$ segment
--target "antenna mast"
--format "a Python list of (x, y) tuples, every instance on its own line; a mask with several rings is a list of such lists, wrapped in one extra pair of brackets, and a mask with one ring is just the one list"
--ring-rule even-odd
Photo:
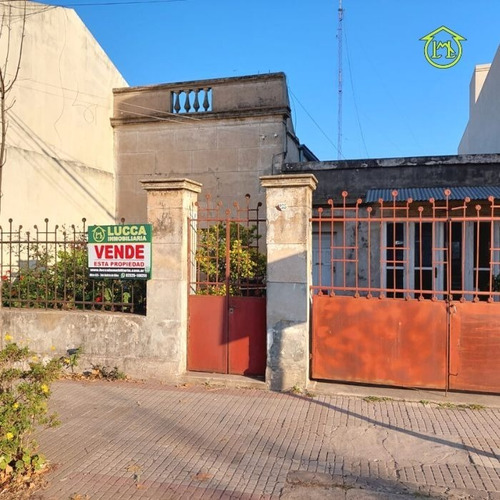
[(338, 48), (338, 125), (338, 133), (337, 144), (338, 160), (342, 159), (342, 97), (343, 99), (342, 90), (342, 48), (343, 34), (342, 27), (343, 15), (342, 0), (339, 0), (338, 17), (338, 28), (337, 32)]

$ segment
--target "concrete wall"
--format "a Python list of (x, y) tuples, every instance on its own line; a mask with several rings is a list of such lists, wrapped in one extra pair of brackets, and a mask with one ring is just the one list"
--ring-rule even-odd
[[(109, 223), (114, 221), (115, 209), (113, 149), (113, 133), (109, 122), (112, 112), (112, 87), (125, 86), (126, 82), (73, 10), (59, 7), (48, 9), (46, 5), (28, 2), (28, 13), (20, 73), (9, 99), (14, 105), (9, 113), (8, 152), (7, 163), (3, 169), (3, 193), (0, 222), (4, 223), (10, 216), (23, 225), (38, 223), (46, 216), (60, 224), (76, 222), (85, 216), (90, 222)], [(19, 3), (15, 7), (16, 21), (13, 25), (8, 73), (14, 72), (21, 31)], [(0, 62), (5, 59), (7, 38), (5, 30), (0, 40)], [(4, 2), (0, 7), (0, 15), (6, 12), (8, 2)]]
[[(0, 309), (0, 349), (3, 345), (5, 334), (9, 333), (17, 343), (27, 343), (31, 349), (44, 357), (62, 356), (70, 349), (82, 347), (83, 353), (80, 369), (90, 368), (90, 363), (116, 367), (135, 378), (152, 378), (164, 380), (179, 380), (187, 372), (188, 306), (188, 271), (187, 244), (189, 235), (188, 220), (201, 189), (201, 184), (185, 179), (157, 179), (142, 182), (147, 194), (148, 221), (153, 225), (152, 261), (155, 267), (152, 280), (148, 281), (147, 316), (101, 312)], [(312, 243), (310, 224), (312, 205), (312, 192), (317, 185), (313, 174), (268, 176), (261, 178), (267, 201), (268, 286), (267, 301), (267, 360), (266, 381), (271, 389), (282, 390), (293, 386), (306, 387), (309, 376), (309, 313)]]
[(316, 187), (317, 181), (313, 174), (289, 175), (265, 176), (261, 178), (262, 185), (266, 189), (267, 225), (266, 237), (267, 249), (267, 358), (266, 381), (271, 389), (284, 390), (293, 387), (305, 388), (309, 378), (310, 289), (312, 272), (312, 240), (310, 220), (312, 213), (312, 193)]
[(402, 188), (435, 187), (452, 188), (458, 186), (469, 186), (500, 185), (500, 155), (475, 155), (377, 159), (322, 162), (291, 163), (283, 166), (283, 173), (312, 173), (318, 178), (318, 187), (314, 194), (313, 200), (315, 205), (325, 204), (329, 198), (340, 201), (342, 191), (346, 190), (349, 194), (347, 201), (354, 202), (359, 198), (364, 199), (368, 190), (388, 188), (395, 189)]
[(147, 286), (147, 317), (121, 313), (70, 311), (58, 311), (0, 308), (1, 347), (6, 332), (10, 334), (16, 342), (27, 341), (32, 350), (46, 357), (66, 354), (67, 349), (82, 347), (84, 354), (80, 367), (87, 368), (90, 363), (117, 366), (128, 375), (137, 378), (153, 378), (165, 380), (175, 380), (186, 371), (187, 336), (187, 286), (188, 264), (187, 258), (188, 220), (201, 186), (191, 181), (174, 179), (170, 180), (157, 180), (143, 183), (148, 195), (148, 220), (153, 226), (152, 261), (154, 266), (153, 275)]
[(459, 154), (491, 153), (500, 153), (500, 45), (489, 68), (485, 65), (477, 66), (471, 80), (470, 97), (470, 111), (468, 123), (458, 148)]
[[(299, 161), (299, 144), (293, 132), (286, 86), (285, 76), (280, 73), (247, 77), (211, 80), (115, 90), (114, 118), (117, 183), (117, 217), (124, 217), (131, 222), (143, 222), (146, 216), (146, 196), (139, 181), (148, 177), (186, 177), (203, 184), (203, 190), (231, 207), (233, 201), (241, 201), (248, 192), (255, 203), (266, 200), (259, 182), (259, 176), (279, 172), (282, 161)], [(211, 109), (207, 111), (175, 114), (172, 105), (172, 93), (191, 88), (210, 88), (212, 97)]]
[(152, 377), (157, 373), (169, 376), (162, 368), (165, 358), (164, 353), (159, 351), (146, 324), (146, 318), (142, 316), (95, 312), (73, 312), (11, 309), (2, 309), (2, 343), (5, 334), (9, 333), (18, 345), (26, 342), (30, 349), (46, 357), (66, 355), (68, 349), (80, 347), (84, 350), (80, 367), (85, 370), (92, 363), (113, 367), (117, 366), (128, 375), (139, 378)]

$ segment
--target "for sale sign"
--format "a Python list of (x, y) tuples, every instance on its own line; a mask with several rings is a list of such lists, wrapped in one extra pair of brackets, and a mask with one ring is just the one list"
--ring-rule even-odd
[(152, 226), (148, 224), (125, 224), (119, 225), (88, 226), (88, 259), (89, 277), (94, 278), (139, 279), (151, 279), (151, 256)]

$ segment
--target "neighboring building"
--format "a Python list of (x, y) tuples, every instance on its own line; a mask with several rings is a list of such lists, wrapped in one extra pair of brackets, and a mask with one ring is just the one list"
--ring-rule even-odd
[(409, 293), (414, 298), (418, 293), (443, 292), (451, 288), (456, 296), (464, 295), (466, 299), (477, 298), (472, 293), (482, 292), (478, 300), (488, 300), (493, 280), (500, 272), (500, 208), (496, 200), (500, 199), (500, 154), (474, 155), (352, 160), (347, 161), (294, 163), (283, 165), (283, 173), (312, 173), (318, 178), (318, 186), (312, 198), (316, 209), (323, 206), (326, 219), (330, 213), (329, 199), (343, 216), (335, 215), (335, 221), (313, 226), (313, 283), (337, 287), (336, 291), (354, 293), (357, 286), (362, 289), (393, 290), (398, 297)]
[[(482, 155), (462, 155), (405, 157), (314, 162), (286, 163), (283, 167), (283, 173), (312, 173), (318, 178), (318, 187), (314, 193), (314, 206), (325, 205), (330, 198), (340, 199), (343, 191), (347, 191), (349, 195), (347, 201), (354, 204), (359, 197), (364, 201), (372, 196), (375, 191), (379, 193), (385, 192), (385, 196), (393, 190), (410, 189), (407, 196), (412, 196), (415, 200), (427, 199), (439, 192), (442, 197), (444, 188), (467, 188), (471, 186), (500, 186), (500, 154), (486, 154)], [(427, 193), (424, 188), (429, 188)]]
[[(115, 203), (113, 149), (113, 132), (109, 120), (112, 113), (112, 88), (125, 86), (126, 82), (83, 23), (72, 9), (29, 2), (20, 73), (8, 101), (14, 104), (8, 115), (7, 162), (3, 169), (1, 224), (5, 228), (8, 219), (13, 218), (15, 223), (27, 226), (42, 223), (46, 216), (55, 224), (76, 224), (85, 216), (89, 223), (113, 223), (115, 219)], [(12, 7), (14, 14), (12, 27), (8, 73), (14, 73), (22, 26), (21, 2), (3, 2), (0, 6), (0, 15)], [(0, 61), (4, 62), (8, 37), (4, 31), (0, 40)]]
[(318, 160), (305, 146), (301, 146), (293, 130), (285, 74), (277, 73), (242, 77), (207, 80), (120, 89), (115, 90), (114, 116), (117, 189), (117, 215), (131, 222), (142, 222), (146, 220), (146, 195), (140, 181), (151, 176), (187, 178), (203, 183), (203, 192), (231, 207), (234, 201), (243, 201), (246, 194), (252, 195), (252, 205), (264, 200), (264, 194), (260, 186), (259, 176), (280, 173), (282, 162)]
[(495, 153), (500, 153), (500, 45), (492, 63), (477, 65), (470, 83), (470, 91), (469, 120), (458, 149), (458, 154)]

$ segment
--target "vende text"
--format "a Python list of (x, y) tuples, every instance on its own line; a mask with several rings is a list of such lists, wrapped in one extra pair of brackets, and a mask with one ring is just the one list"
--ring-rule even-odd
[(96, 255), (98, 259), (134, 259), (141, 260), (145, 258), (144, 245), (140, 244), (134, 245), (126, 245), (107, 244), (103, 245), (95, 245), (95, 249)]

